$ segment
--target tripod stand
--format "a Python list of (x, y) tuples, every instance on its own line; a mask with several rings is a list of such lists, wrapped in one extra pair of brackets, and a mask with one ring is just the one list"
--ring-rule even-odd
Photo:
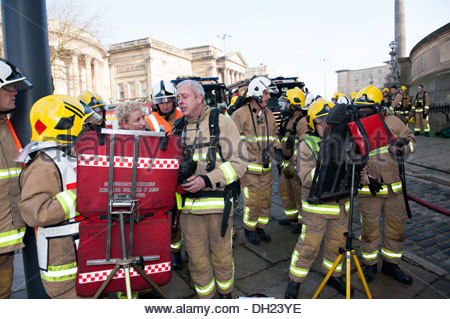
[(353, 237), (352, 232), (353, 206), (354, 195), (355, 187), (354, 189), (355, 179), (355, 165), (353, 162), (352, 167), (352, 178), (350, 196), (350, 207), (349, 211), (348, 232), (345, 233), (346, 241), (345, 249), (341, 248), (339, 250), (340, 253), (317, 290), (312, 298), (312, 299), (316, 299), (342, 259), (345, 253), (346, 261), (346, 299), (350, 299), (351, 273), (351, 258), (353, 258), (356, 266), (357, 272), (362, 283), (366, 294), (368, 299), (373, 299), (369, 289), (357, 257), (355, 251), (352, 246), (352, 241)]
[[(124, 274), (127, 299), (132, 299), (131, 277), (130, 272), (133, 269), (137, 271), (141, 277), (155, 289), (160, 294), (165, 298), (169, 298), (160, 288), (145, 272), (140, 265), (135, 262), (139, 261), (143, 265), (143, 261), (156, 261), (160, 259), (160, 255), (132, 257), (133, 245), (133, 231), (137, 207), (140, 202), (136, 198), (137, 161), (139, 152), (139, 135), (144, 135), (161, 136), (161, 133), (149, 132), (123, 131), (102, 129), (102, 133), (110, 135), (109, 169), (107, 227), (106, 259), (96, 260), (88, 260), (87, 265), (95, 265), (116, 264), (111, 272), (95, 294), (94, 298), (98, 298), (121, 268)], [(132, 170), (131, 194), (113, 194), (114, 170), (114, 146), (115, 148), (114, 137), (115, 133), (130, 135), (134, 135), (134, 150)], [(111, 259), (111, 237), (112, 215), (118, 215), (120, 227), (121, 258)], [(128, 250), (126, 246), (125, 229), (125, 215), (129, 215), (129, 231)]]

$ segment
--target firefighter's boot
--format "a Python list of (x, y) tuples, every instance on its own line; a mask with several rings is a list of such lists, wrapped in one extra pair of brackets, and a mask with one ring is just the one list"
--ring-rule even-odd
[(377, 264), (373, 264), (375, 265), (365, 265), (363, 268), (363, 273), (367, 283), (369, 283), (373, 281), (375, 276), (377, 273)]
[(282, 219), (281, 219), (277, 222), (281, 225), (288, 225), (293, 222), (297, 223), (298, 221), (298, 219), (297, 218), (293, 219), (284, 218)]
[(298, 222), (291, 231), (294, 234), (300, 234), (302, 229), (302, 224), (298, 224)]
[[(342, 277), (335, 277), (331, 276), (328, 280), (326, 284), (327, 285), (331, 287), (335, 288), (338, 293), (344, 296), (346, 296), (346, 283), (343, 279)], [(353, 296), (354, 292), (354, 290), (351, 286), (350, 288), (350, 296)]]
[(183, 263), (181, 253), (181, 251), (176, 251), (178, 252), (172, 252), (172, 267), (174, 270), (178, 270), (183, 268)]
[(287, 287), (285, 293), (285, 298), (288, 299), (295, 299), (297, 298), (299, 289), (300, 283), (294, 282), (294, 281), (290, 279)]
[(219, 293), (218, 295), (219, 299), (232, 299), (232, 297), (231, 293), (225, 294), (223, 294)]
[(257, 231), (250, 231), (246, 229), (244, 229), (244, 232), (247, 239), (250, 243), (256, 244), (260, 243), (261, 239), (259, 235), (255, 232)]
[(402, 271), (400, 269), (398, 265), (385, 261), (383, 261), (382, 270), (383, 273), (392, 277), (401, 283), (409, 285), (412, 284), (412, 278), (408, 275)]
[(261, 228), (256, 228), (256, 231), (261, 240), (261, 241), (266, 242), (270, 242), (271, 240), (271, 239), (270, 235), (265, 233), (265, 231)]

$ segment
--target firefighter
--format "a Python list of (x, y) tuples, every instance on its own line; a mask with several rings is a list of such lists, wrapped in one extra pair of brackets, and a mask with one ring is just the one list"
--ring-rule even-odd
[(243, 221), (245, 236), (250, 243), (257, 244), (261, 242), (270, 242), (272, 237), (264, 231), (269, 221), (271, 205), (273, 175), (272, 170), (272, 158), (276, 155), (277, 159), (277, 163), (281, 164), (282, 153), (281, 152), (281, 146), (278, 140), (278, 127), (272, 112), (268, 109), (267, 105), (272, 93), (277, 93), (278, 90), (271, 80), (265, 77), (256, 77), (249, 82), (248, 93), (249, 101), (233, 113), (232, 117), (242, 138), (247, 146), (249, 154), (249, 161), (247, 171), (241, 180), (241, 185), (243, 193), (244, 205)]
[[(387, 108), (390, 108), (392, 103), (391, 104), (390, 98), (390, 94), (389, 88), (384, 88), (382, 92), (383, 96), (381, 103), (381, 106), (383, 106)], [(355, 96), (356, 98), (356, 93)]]
[(391, 92), (390, 98), (391, 104), (390, 108), (395, 116), (399, 117), (400, 119), (401, 115), (401, 110), (402, 94), (398, 91), (398, 87), (396, 85), (392, 85), (390, 90)]
[(331, 97), (331, 102), (334, 104), (339, 103), (337, 102), (340, 98), (345, 96), (345, 94), (339, 92), (335, 92), (333, 95), (332, 99)]
[(287, 225), (293, 222), (297, 224), (293, 231), (295, 233), (299, 233), (301, 228), (301, 183), (297, 171), (296, 161), (298, 144), (307, 133), (306, 111), (309, 108), (305, 106), (305, 95), (302, 90), (295, 88), (286, 91), (279, 99), (279, 103), (282, 116), (282, 119), (279, 137), (281, 141), (283, 156), (283, 163), (282, 161), (278, 185), (278, 192), (281, 199), (286, 218), (279, 220), (279, 224), (283, 225)]
[[(402, 255), (402, 248), (405, 235), (406, 218), (404, 197), (402, 195), (402, 185), (396, 156), (401, 153), (407, 156), (414, 151), (415, 145), (414, 135), (398, 117), (388, 114), (385, 118), (385, 123), (394, 137), (399, 141), (403, 141), (402, 144), (387, 145), (371, 151), (367, 165), (361, 173), (361, 182), (363, 186), (358, 192), (358, 207), (360, 211), (362, 223), (361, 240), (362, 249), (363, 271), (367, 282), (372, 282), (377, 272), (377, 265), (379, 250), (379, 240), (380, 234), (379, 225), (381, 212), (383, 224), (382, 242), (380, 251), (383, 261), (382, 272), (405, 284), (412, 284), (412, 278), (401, 271), (398, 265)], [(382, 99), (382, 92), (371, 85), (359, 92), (354, 103), (361, 108), (373, 108), (375, 103), (380, 103)], [(380, 187), (378, 191), (370, 189), (370, 182), (369, 177), (374, 180)]]
[(36, 241), (38, 260), (43, 285), (47, 294), (52, 298), (77, 298), (75, 287), (75, 282), (77, 270), (76, 253), (78, 241), (79, 214), (76, 210), (76, 158), (71, 155), (73, 150), (73, 142), (83, 130), (83, 124), (89, 117), (93, 117), (96, 121), (102, 119), (96, 113), (84, 106), (75, 98), (63, 95), (49, 95), (38, 100), (32, 107), (30, 114), (30, 122), (32, 130), (31, 142), (26, 146), (19, 156), (27, 165), (20, 176), (21, 194), (19, 205), (21, 215), (26, 224), (36, 228)]
[[(176, 108), (176, 89), (172, 83), (162, 80), (152, 87), (152, 95), (153, 101), (156, 106), (156, 111), (153, 112), (146, 117), (146, 122), (151, 131), (160, 131), (161, 126), (168, 135), (172, 131), (175, 120), (181, 117), (182, 113)], [(172, 213), (171, 251), (172, 253), (172, 268), (176, 270), (184, 268), (181, 254), (181, 231), (179, 221), (179, 213), (175, 207)]]
[(106, 115), (108, 108), (106, 104), (102, 98), (98, 94), (88, 90), (85, 90), (79, 94), (77, 98), (85, 105), (89, 107), (101, 117), (102, 119), (100, 123), (86, 123), (87, 130), (93, 130), (98, 131), (102, 128), (106, 127)]
[(120, 129), (131, 130), (146, 130), (146, 124), (144, 116), (143, 108), (142, 107), (142, 103), (138, 102), (126, 102), (119, 105), (116, 110), (116, 114), (118, 123)]
[(147, 127), (152, 131), (159, 131), (163, 128), (164, 132), (169, 133), (172, 129), (174, 123), (176, 119), (180, 118), (182, 114), (176, 107), (175, 98), (176, 100), (176, 90), (175, 86), (171, 83), (167, 81), (162, 80), (152, 87), (152, 95), (153, 101), (156, 107), (156, 112), (154, 111), (147, 116), (146, 119)]
[(412, 106), (412, 97), (408, 94), (408, 90), (406, 86), (401, 86), (400, 90), (401, 96), (402, 94), (401, 109), (401, 119), (404, 124), (407, 125), (410, 116), (409, 116)]
[[(323, 99), (319, 99), (308, 108), (307, 118), (309, 131), (299, 146), (299, 154), (297, 158), (298, 173), (302, 184), (302, 230), (291, 258), (289, 273), (289, 283), (285, 293), (286, 299), (293, 299), (297, 298), (300, 283), (304, 281), (311, 267), (319, 252), (322, 240), (324, 239), (324, 254), (322, 264), (322, 270), (327, 273), (340, 253), (338, 249), (344, 247), (346, 240), (344, 234), (347, 230), (348, 226), (347, 212), (349, 207), (349, 198), (343, 198), (336, 200), (331, 199), (316, 205), (310, 204), (306, 200), (309, 195), (320, 149), (320, 143), (326, 128), (326, 117), (333, 104)], [(328, 285), (334, 288), (342, 295), (346, 296), (346, 282), (340, 277), (344, 274), (342, 261), (337, 267), (327, 282)], [(350, 293), (353, 294), (353, 288)]]
[(19, 175), (22, 169), (21, 165), (14, 161), (15, 158), (22, 147), (10, 122), (7, 115), (15, 110), (15, 100), (17, 95), (24, 92), (32, 87), (20, 70), (6, 60), (0, 58), (0, 155), (0, 188), (1, 192), (0, 209), (0, 299), (6, 298), (10, 298), (14, 269), (13, 270), (14, 251), (24, 247), (23, 240), (25, 232), (25, 224), (20, 215), (18, 204), (20, 196), (19, 181)]
[(415, 97), (414, 103), (411, 109), (411, 116), (415, 116), (415, 122), (414, 135), (420, 135), (421, 127), (422, 125), (424, 129), (424, 135), (428, 137), (429, 136), (430, 128), (428, 121), (429, 120), (429, 116), (430, 94), (424, 90), (423, 84), (418, 84), (418, 91)]
[(204, 89), (198, 82), (191, 80), (184, 80), (177, 85), (177, 98), (183, 117), (176, 121), (173, 134), (180, 136), (183, 147), (183, 157), (180, 165), (179, 182), (183, 194), (177, 193), (177, 205), (181, 212), (180, 223), (184, 238), (184, 243), (188, 258), (189, 271), (199, 298), (214, 298), (217, 290), (220, 298), (229, 299), (234, 285), (234, 265), (232, 247), (233, 201), (236, 201), (239, 188), (237, 181), (244, 173), (247, 168), (247, 151), (232, 120), (221, 114), (219, 110), (211, 110), (204, 101)]

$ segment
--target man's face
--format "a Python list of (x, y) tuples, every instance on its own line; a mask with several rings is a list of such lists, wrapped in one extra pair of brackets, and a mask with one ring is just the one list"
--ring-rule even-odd
[(264, 89), (262, 96), (262, 100), (261, 107), (264, 108), (267, 106), (268, 102), (269, 101), (271, 96), (270, 97), (270, 93), (269, 93), (265, 90)]
[(394, 94), (398, 92), (398, 89), (395, 88), (391, 88), (391, 93)]
[(5, 112), (10, 111), (15, 109), (15, 101), (17, 93), (13, 85), (5, 85), (7, 86), (3, 86), (0, 90), (0, 112)]
[(195, 96), (195, 93), (192, 88), (186, 85), (181, 87), (177, 89), (177, 93), (178, 105), (183, 115), (189, 117), (197, 117), (200, 115), (203, 98), (202, 95)]
[(385, 91), (383, 93), (383, 97), (388, 97), (389, 95), (389, 93)]
[(135, 111), (129, 114), (127, 123), (122, 123), (122, 127), (127, 130), (145, 130), (145, 122), (143, 112), (139, 110), (135, 110)]
[(422, 86), (418, 86), (418, 92), (421, 92), (419, 93), (423, 92), (423, 87)]
[(321, 123), (316, 123), (315, 121), (315, 127), (319, 136), (322, 137), (324, 136), (326, 125), (326, 121), (322, 121)]
[(166, 102), (162, 102), (158, 104), (159, 108), (162, 114), (163, 113), (167, 113), (171, 112), (174, 106), (174, 101), (172, 97), (171, 100), (171, 101)]

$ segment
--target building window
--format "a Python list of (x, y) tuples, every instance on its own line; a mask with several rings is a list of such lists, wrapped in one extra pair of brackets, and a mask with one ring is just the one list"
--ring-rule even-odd
[(382, 70), (380, 68), (378, 71), (378, 74), (382, 74)]
[(135, 83), (129, 83), (128, 85), (129, 91), (129, 95), (131, 98), (135, 98), (136, 96), (136, 92)]
[(118, 93), (119, 99), (124, 99), (125, 97), (124, 91), (124, 87), (123, 84), (118, 84), (117, 87), (118, 89)]
[(365, 78), (366, 74), (364, 71), (362, 74), (362, 78)]
[(140, 84), (140, 96), (143, 97), (147, 97), (147, 82), (145, 81), (141, 81)]
[(359, 74), (355, 73), (357, 74), (354, 74), (354, 78), (357, 79), (359, 78)]
[(372, 74), (371, 70), (370, 72), (369, 70), (367, 73), (368, 76), (371, 76)]

